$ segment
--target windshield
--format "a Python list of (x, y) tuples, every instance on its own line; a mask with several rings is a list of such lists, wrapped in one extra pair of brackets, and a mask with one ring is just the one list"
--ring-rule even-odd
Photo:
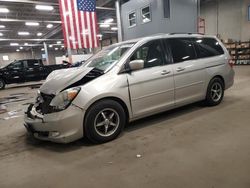
[(93, 67), (102, 71), (105, 72), (110, 68), (116, 64), (121, 58), (134, 44), (135, 43), (126, 43), (128, 44), (113, 45), (107, 48), (102, 50), (88, 60), (85, 65), (88, 67)]

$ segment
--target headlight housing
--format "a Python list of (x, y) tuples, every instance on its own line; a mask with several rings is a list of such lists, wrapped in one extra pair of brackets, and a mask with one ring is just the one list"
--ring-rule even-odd
[(50, 103), (50, 106), (52, 106), (53, 110), (57, 111), (61, 111), (66, 109), (71, 103), (73, 101), (80, 91), (80, 88), (78, 87), (74, 87), (76, 88), (71, 88), (63, 91), (59, 93), (59, 94), (54, 97)]

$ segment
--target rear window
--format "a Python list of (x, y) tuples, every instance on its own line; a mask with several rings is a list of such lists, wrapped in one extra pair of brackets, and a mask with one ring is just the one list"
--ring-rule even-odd
[(191, 39), (187, 38), (172, 38), (174, 39), (169, 39), (166, 41), (170, 46), (174, 63), (183, 62), (183, 61), (192, 60), (196, 58), (196, 55), (193, 43)]
[(213, 38), (198, 38), (194, 40), (196, 46), (198, 59), (199, 58), (211, 57), (224, 54), (224, 51), (220, 45), (218, 41)]

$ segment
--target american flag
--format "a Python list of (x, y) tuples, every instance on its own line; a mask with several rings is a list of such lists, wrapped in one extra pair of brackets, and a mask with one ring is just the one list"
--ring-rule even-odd
[(96, 0), (59, 0), (61, 20), (62, 20), (62, 26), (64, 38), (64, 44), (67, 48), (74, 49), (89, 48), (93, 48), (98, 47), (98, 40), (97, 36), (98, 32), (97, 24), (96, 9)]

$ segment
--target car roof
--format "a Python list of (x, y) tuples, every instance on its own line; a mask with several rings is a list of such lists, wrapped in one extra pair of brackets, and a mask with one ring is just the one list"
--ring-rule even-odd
[(157, 33), (159, 34), (149, 35), (151, 36), (142, 37), (125, 41), (119, 42), (121, 43), (116, 43), (116, 45), (120, 45), (130, 43), (134, 43), (148, 41), (157, 39), (166, 38), (191, 38), (195, 37), (204, 38), (217, 38), (214, 36), (210, 35), (206, 35), (195, 33)]

